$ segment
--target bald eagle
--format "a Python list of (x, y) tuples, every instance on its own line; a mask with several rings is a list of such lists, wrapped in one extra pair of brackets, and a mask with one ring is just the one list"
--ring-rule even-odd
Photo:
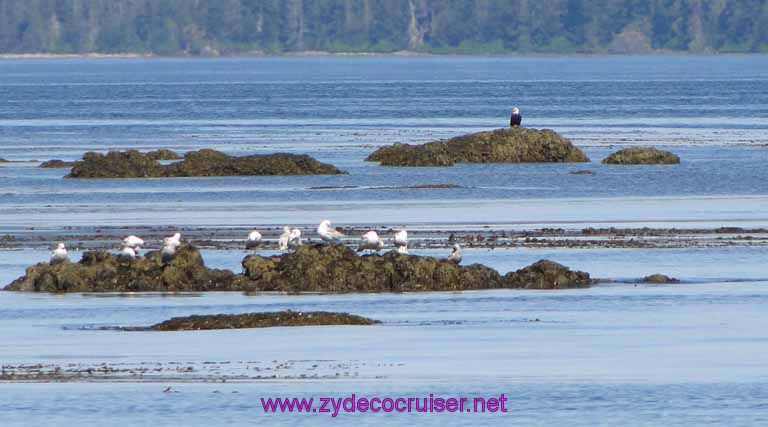
[(514, 107), (511, 114), (510, 119), (510, 127), (521, 126), (522, 116), (519, 109), (520, 108)]

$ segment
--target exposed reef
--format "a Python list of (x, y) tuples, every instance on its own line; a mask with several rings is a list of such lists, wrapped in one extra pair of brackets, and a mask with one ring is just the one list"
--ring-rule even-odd
[(593, 282), (590, 278), (589, 274), (581, 271), (572, 271), (563, 265), (547, 260), (541, 260), (531, 265), (517, 271), (507, 273), (504, 277), (506, 287), (513, 288), (536, 289), (553, 289), (584, 288), (589, 287)]
[(12, 282), (4, 289), (15, 291), (66, 292), (148, 292), (171, 291), (217, 291), (238, 290), (236, 277), (231, 271), (206, 268), (199, 250), (189, 245), (184, 245), (177, 250), (175, 258), (165, 266), (158, 251), (152, 251), (134, 259), (129, 259), (103, 251), (90, 251), (83, 253), (82, 259), (76, 263), (70, 262), (52, 265), (48, 263), (40, 263), (27, 268), (25, 275)]
[(376, 161), (385, 166), (452, 166), (456, 163), (508, 163), (563, 162), (589, 162), (588, 157), (567, 139), (548, 129), (541, 130), (518, 127), (469, 134), (441, 141), (436, 141), (420, 145), (396, 144), (380, 148), (367, 157), (366, 161)]
[[(479, 264), (461, 266), (439, 258), (400, 254), (393, 251), (380, 255), (376, 254), (359, 256), (350, 248), (339, 245), (324, 246), (320, 245), (307, 245), (301, 247), (294, 253), (281, 256), (269, 257), (250, 255), (243, 260), (244, 275), (258, 291), (307, 292), (393, 292), (448, 291), (511, 288), (553, 289), (588, 286), (591, 282), (587, 273), (573, 272), (558, 264), (547, 261), (541, 261), (533, 266), (502, 277), (496, 270)], [(545, 268), (535, 267), (543, 262), (547, 263)]]
[(655, 284), (675, 284), (680, 283), (680, 280), (661, 274), (655, 274), (644, 277), (641, 281), (642, 283)]
[(204, 149), (186, 153), (183, 160), (165, 165), (161, 164), (159, 160), (167, 158), (170, 154), (158, 152), (143, 153), (133, 150), (122, 152), (111, 151), (106, 154), (91, 152), (86, 153), (82, 160), (75, 162), (67, 178), (139, 178), (184, 177), (238, 176), (277, 175), (298, 175), (343, 174), (344, 172), (331, 165), (320, 162), (309, 156), (283, 153), (235, 157), (214, 150)]
[(53, 168), (51, 169), (60, 168), (71, 168), (75, 162), (71, 162), (65, 161), (58, 159), (53, 159), (41, 163), (39, 166), (41, 168)]
[(360, 316), (345, 313), (323, 312), (300, 312), (288, 310), (289, 311), (235, 314), (199, 315), (172, 318), (145, 328), (140, 327), (118, 328), (123, 330), (176, 331), (257, 328), (280, 327), (313, 326), (348, 325), (375, 325), (377, 321)]
[(648, 147), (635, 147), (624, 149), (614, 153), (609, 156), (601, 162), (605, 164), (626, 165), (670, 164), (680, 164), (680, 158), (676, 155), (670, 152)]
[(478, 264), (464, 266), (433, 257), (400, 254), (394, 251), (383, 254), (360, 255), (350, 248), (342, 245), (303, 245), (294, 252), (270, 257), (250, 255), (243, 259), (244, 274), (237, 275), (227, 270), (210, 269), (205, 266), (201, 255), (193, 246), (184, 245), (170, 264), (164, 265), (157, 251), (148, 252), (145, 256), (129, 259), (103, 251), (85, 252), (80, 262), (56, 264), (40, 263), (28, 268), (25, 275), (17, 279), (4, 289), (14, 291), (69, 292), (163, 292), (186, 291), (271, 291), (292, 293), (313, 292), (329, 293), (451, 291), (509, 288), (540, 289), (558, 289), (588, 287), (592, 282), (588, 273), (570, 271), (562, 265), (549, 261), (540, 261), (528, 267), (502, 276), (494, 269)]

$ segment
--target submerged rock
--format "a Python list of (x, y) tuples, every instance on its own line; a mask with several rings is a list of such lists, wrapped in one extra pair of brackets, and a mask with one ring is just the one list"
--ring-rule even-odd
[(680, 280), (661, 274), (655, 274), (644, 277), (641, 281), (642, 283), (655, 284), (673, 284), (680, 283)]
[(248, 256), (243, 261), (245, 279), (249, 280), (255, 290), (263, 291), (302, 292), (390, 292), (451, 291), (508, 288), (524, 288), (549, 289), (590, 286), (591, 282), (587, 273), (573, 272), (558, 264), (548, 261), (541, 261), (529, 268), (502, 276), (495, 270), (479, 264), (464, 266), (455, 264), (445, 259), (402, 254), (392, 251), (388, 253), (360, 256), (351, 249), (341, 245), (304, 245), (294, 253), (274, 257)]
[(53, 159), (41, 163), (39, 166), (41, 168), (71, 168), (74, 164), (74, 162), (69, 162), (58, 159)]
[(634, 147), (621, 150), (612, 154), (603, 160), (602, 163), (607, 164), (627, 164), (631, 165), (652, 164), (680, 164), (680, 158), (676, 155), (670, 152), (648, 147)]
[(541, 130), (518, 127), (469, 134), (449, 139), (420, 145), (397, 144), (380, 148), (367, 157), (366, 161), (378, 161), (385, 166), (451, 166), (457, 163), (507, 163), (542, 162), (589, 162), (588, 157), (568, 140), (551, 130)]
[(280, 327), (311, 326), (340, 325), (373, 325), (380, 322), (364, 317), (345, 313), (323, 312), (299, 312), (287, 310), (289, 311), (257, 313), (206, 315), (195, 315), (183, 317), (177, 317), (151, 326), (147, 328), (125, 328), (129, 329), (140, 329), (156, 331), (179, 331), (202, 330)]
[(4, 290), (17, 291), (63, 292), (131, 292), (239, 290), (235, 275), (227, 270), (210, 269), (205, 266), (201, 255), (197, 249), (188, 245), (183, 245), (178, 250), (175, 258), (166, 266), (162, 263), (159, 251), (148, 252), (145, 256), (129, 259), (103, 251), (89, 251), (84, 253), (81, 260), (75, 264), (70, 262), (53, 265), (46, 263), (40, 263), (27, 268), (25, 275), (17, 279), (7, 286)]
[(81, 161), (76, 162), (67, 177), (72, 178), (125, 178), (231, 176), (286, 175), (342, 174), (344, 172), (331, 165), (322, 163), (309, 156), (281, 153), (266, 155), (256, 155), (237, 157), (228, 155), (214, 150), (206, 149), (187, 153), (182, 161), (166, 165), (160, 164), (158, 152), (144, 153), (133, 150), (122, 152), (110, 152), (105, 155), (93, 152), (86, 153)]
[(577, 175), (594, 175), (595, 173), (594, 171), (590, 170), (578, 170), (574, 171), (571, 171), (570, 174)]

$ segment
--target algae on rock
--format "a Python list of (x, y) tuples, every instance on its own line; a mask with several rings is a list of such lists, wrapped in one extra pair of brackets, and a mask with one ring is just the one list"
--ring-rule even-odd
[(432, 142), (421, 145), (397, 144), (380, 148), (367, 157), (366, 161), (376, 161), (385, 166), (452, 166), (456, 163), (508, 163), (563, 162), (589, 162), (589, 158), (567, 139), (549, 129), (539, 130), (530, 128), (514, 127), (469, 134), (445, 140)]
[(647, 147), (635, 147), (631, 148), (626, 148), (612, 154), (601, 162), (605, 164), (628, 165), (664, 164), (680, 164), (680, 158), (671, 152)]
[(172, 318), (146, 328), (123, 328), (130, 330), (175, 331), (231, 329), (281, 327), (314, 326), (319, 326), (373, 325), (380, 322), (364, 317), (345, 313), (323, 312), (300, 312), (288, 310), (287, 311), (254, 313), (206, 315), (196, 315)]
[(75, 162), (67, 178), (142, 178), (175, 177), (236, 176), (342, 174), (345, 173), (331, 165), (320, 162), (309, 156), (281, 153), (267, 155), (231, 156), (215, 150), (204, 149), (186, 153), (183, 160), (163, 166), (159, 161), (172, 155), (168, 153), (160, 152), (143, 153), (133, 150), (122, 152), (113, 151), (106, 154), (91, 152), (86, 153), (82, 160)]
[(90, 251), (83, 253), (81, 260), (76, 263), (70, 262), (51, 265), (47, 263), (40, 263), (27, 268), (25, 275), (17, 279), (4, 289), (15, 291), (63, 292), (133, 292), (237, 290), (236, 276), (228, 270), (209, 269), (205, 266), (201, 255), (197, 249), (188, 245), (184, 245), (177, 250), (175, 258), (167, 265), (163, 264), (159, 251), (148, 252), (145, 256), (129, 259), (103, 251)]

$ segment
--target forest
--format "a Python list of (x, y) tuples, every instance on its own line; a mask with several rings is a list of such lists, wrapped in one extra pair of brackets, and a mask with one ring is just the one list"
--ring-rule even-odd
[(274, 54), (315, 51), (332, 52), (414, 52), (456, 54), (560, 53), (642, 53), (665, 52), (722, 53), (768, 53), (768, 0), (0, 0), (0, 53), (89, 54), (205, 55)]

